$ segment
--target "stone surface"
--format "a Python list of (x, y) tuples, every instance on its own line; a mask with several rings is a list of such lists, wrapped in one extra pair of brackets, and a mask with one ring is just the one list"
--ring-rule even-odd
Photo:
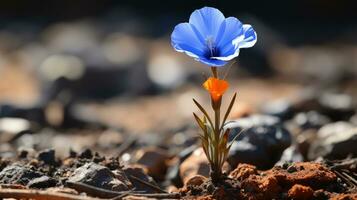
[(338, 122), (330, 124), (324, 126), (318, 131), (316, 140), (312, 144), (309, 150), (308, 157), (310, 159), (315, 159), (319, 157), (322, 157), (330, 159), (342, 159), (348, 156), (352, 156), (353, 157), (357, 156), (357, 127), (349, 123), (345, 122)]
[(15, 163), (4, 168), (0, 173), (0, 183), (5, 184), (17, 184), (26, 185), (32, 180), (36, 178), (42, 177), (44, 174), (42, 174), (34, 170), (27, 166), (23, 166)]
[(228, 159), (229, 164), (234, 168), (236, 166), (240, 163), (254, 164), (259, 168), (268, 168), (273, 166), (280, 158), (283, 152), (291, 143), (291, 138), (290, 134), (283, 126), (280, 122), (279, 118), (265, 115), (254, 115), (249, 117), (239, 119), (231, 122), (224, 128), (228, 128), (232, 129), (230, 136), (230, 140), (236, 135), (242, 132), (233, 143)]
[(27, 185), (29, 188), (33, 188), (40, 189), (52, 187), (56, 186), (57, 182), (56, 180), (47, 176), (42, 176), (38, 178), (36, 178), (30, 181)]
[(208, 177), (210, 169), (208, 163), (208, 161), (204, 152), (202, 148), (199, 148), (194, 151), (180, 166), (180, 176), (183, 182), (184, 183), (188, 181), (191, 178), (197, 175), (201, 175), (207, 177)]
[(149, 183), (152, 185), (157, 186), (157, 184), (152, 177), (150, 177), (147, 173), (148, 170), (144, 167), (139, 165), (126, 165), (128, 166), (124, 166), (123, 169), (122, 169), (132, 184), (136, 191), (143, 191), (148, 193), (152, 193), (157, 192), (157, 191), (150, 187), (137, 180), (137, 178), (141, 180)]
[(119, 179), (117, 175), (111, 171), (106, 167), (91, 162), (86, 164), (81, 167), (77, 168), (72, 175), (72, 176), (69, 177), (68, 182), (76, 182), (83, 183), (97, 187), (110, 190), (121, 191), (126, 191), (132, 188), (132, 186), (126, 184), (130, 182), (122, 173), (120, 179)]
[(146, 148), (144, 149), (140, 149), (136, 154), (137, 163), (144, 166), (148, 169), (148, 174), (158, 179), (163, 179), (165, 175), (167, 169), (167, 165), (166, 162), (169, 158), (169, 156), (166, 151), (163, 150), (158, 148)]
[(185, 182), (185, 186), (187, 187), (192, 186), (199, 186), (204, 183), (207, 179), (207, 178), (201, 175), (196, 175), (190, 178)]
[(298, 146), (293, 145), (284, 150), (280, 159), (276, 164), (277, 165), (281, 165), (285, 163), (300, 162), (304, 161), (304, 159), (302, 155), (297, 147)]
[(288, 196), (290, 199), (299, 200), (304, 200), (311, 199), (313, 197), (313, 193), (314, 191), (309, 187), (298, 184), (295, 184), (288, 192)]
[(330, 119), (328, 117), (321, 114), (316, 111), (310, 111), (308, 112), (302, 112), (295, 115), (293, 121), (302, 129), (309, 129), (314, 128), (312, 129), (317, 129), (329, 123), (330, 121)]
[(40, 152), (39, 152), (37, 157), (39, 161), (43, 161), (46, 164), (52, 165), (56, 164), (55, 155), (55, 150), (53, 149), (47, 149), (45, 150), (44, 150)]

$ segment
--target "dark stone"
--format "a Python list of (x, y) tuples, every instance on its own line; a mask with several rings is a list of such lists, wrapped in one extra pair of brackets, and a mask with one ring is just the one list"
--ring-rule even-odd
[(317, 134), (317, 138), (312, 144), (309, 150), (308, 154), (308, 158), (312, 160), (316, 159), (319, 157), (330, 159), (343, 159), (349, 156), (356, 157), (357, 155), (357, 127), (349, 123), (345, 122), (338, 122), (330, 124), (324, 126), (319, 130)]
[(89, 149), (85, 149), (84, 151), (80, 153), (78, 157), (84, 159), (92, 159), (93, 158), (93, 154), (91, 150)]
[(108, 168), (92, 162), (86, 164), (79, 168), (77, 168), (74, 172), (70, 178), (69, 176), (68, 182), (72, 182), (77, 183), (75, 182), (83, 183), (94, 186), (100, 188), (117, 191), (126, 191), (130, 189), (131, 189), (130, 181), (126, 178), (126, 176), (122, 174), (118, 180), (119, 176), (108, 169)]
[(266, 169), (272, 167), (280, 158), (284, 150), (291, 145), (291, 137), (289, 132), (282, 125), (277, 117), (264, 115), (254, 115), (249, 117), (236, 120), (229, 123), (225, 128), (231, 128), (230, 140), (233, 140), (236, 135), (242, 132), (233, 143), (228, 159), (229, 164), (233, 167), (237, 166), (240, 163), (246, 163), (255, 165), (261, 169)]
[(29, 152), (27, 150), (23, 149), (19, 151), (18, 152), (18, 158), (22, 159), (23, 158), (27, 158)]
[(288, 148), (284, 150), (280, 159), (276, 164), (277, 165), (283, 165), (285, 163), (301, 162), (304, 161), (303, 157), (296, 145), (293, 145)]
[(151, 176), (147, 175), (144, 171), (144, 169), (138, 166), (132, 165), (131, 167), (130, 165), (124, 167), (123, 170), (135, 189), (135, 190), (139, 191), (143, 191), (147, 193), (153, 193), (157, 192), (156, 190), (148, 186), (137, 180), (138, 179), (142, 180), (151, 184), (155, 186), (159, 186), (157, 184)]
[(44, 174), (35, 171), (29, 167), (27, 166), (22, 166), (18, 164), (15, 163), (4, 168), (0, 173), (0, 183), (3, 184), (17, 184), (26, 185), (32, 180), (39, 177), (43, 176)]
[(33, 179), (26, 185), (30, 188), (42, 189), (56, 186), (57, 182), (56, 180), (47, 176), (42, 176), (38, 178)]
[(303, 130), (314, 128), (312, 129), (317, 129), (324, 125), (328, 124), (330, 121), (330, 119), (328, 117), (321, 114), (316, 111), (311, 111), (307, 112), (304, 112), (296, 114), (293, 120), (300, 128), (305, 129)]
[(353, 104), (353, 100), (351, 96), (346, 94), (328, 93), (326, 93), (321, 95), (318, 99), (319, 102), (322, 108), (322, 113), (328, 115), (332, 120), (336, 121), (340, 121), (349, 120), (351, 116), (352, 116), (356, 113), (355, 108)]
[(39, 161), (43, 161), (46, 164), (51, 165), (55, 165), (56, 163), (55, 154), (55, 150), (53, 149), (48, 149), (44, 150), (40, 152), (39, 153), (37, 157)]
[(165, 185), (168, 185), (173, 184), (178, 187), (182, 187), (183, 185), (183, 183), (181, 179), (179, 169), (180, 171), (180, 164), (191, 155), (194, 150), (198, 148), (197, 147), (196, 145), (193, 145), (183, 150), (177, 155), (178, 159), (176, 162), (169, 166), (167, 170), (166, 177), (167, 182), (165, 182)]

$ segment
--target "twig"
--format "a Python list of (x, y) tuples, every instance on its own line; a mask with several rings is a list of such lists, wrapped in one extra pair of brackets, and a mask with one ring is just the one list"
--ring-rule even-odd
[(352, 180), (348, 180), (350, 179), (339, 172), (337, 171), (332, 171), (336, 174), (337, 174), (340, 179), (341, 179), (350, 186), (353, 187), (354, 186), (353, 182), (350, 181)]
[[(74, 189), (79, 192), (83, 192), (91, 196), (94, 196), (102, 198), (113, 198), (119, 196), (117, 195), (122, 195), (127, 193), (129, 192), (133, 192), (132, 190), (128, 191), (121, 191), (123, 192), (107, 190), (102, 188), (100, 188), (83, 183), (71, 182), (66, 182), (66, 186), (70, 188)], [(140, 193), (140, 191), (136, 191), (134, 192)]]
[(149, 187), (150, 187), (156, 191), (162, 193), (167, 193), (166, 191), (146, 181), (139, 179), (139, 178), (132, 175), (130, 175), (130, 177), (143, 184)]
[(0, 198), (7, 198), (24, 199), (45, 200), (99, 200), (96, 198), (91, 198), (93, 197), (75, 195), (56, 192), (44, 191), (37, 190), (17, 189), (0, 189)]

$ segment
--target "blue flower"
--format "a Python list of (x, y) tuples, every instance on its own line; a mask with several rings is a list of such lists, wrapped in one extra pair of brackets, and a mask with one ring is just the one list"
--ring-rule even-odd
[(240, 48), (248, 48), (254, 46), (257, 40), (257, 35), (251, 25), (241, 23), (237, 18), (233, 17), (225, 18), (223, 14), (218, 9), (210, 7), (206, 7), (194, 11), (191, 15), (188, 23), (181, 23), (176, 26), (171, 36), (171, 43), (175, 50), (179, 52), (183, 52), (201, 62), (208, 65), (217, 67), (225, 65), (230, 60), (238, 56)]

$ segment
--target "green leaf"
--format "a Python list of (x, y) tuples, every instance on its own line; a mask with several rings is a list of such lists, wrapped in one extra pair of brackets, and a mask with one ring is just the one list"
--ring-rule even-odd
[(214, 127), (212, 122), (208, 114), (204, 108), (194, 99), (193, 100), (197, 107), (198, 107), (208, 120), (212, 128), (213, 127)]
[(201, 122), (203, 121), (193, 112), (194, 118), (195, 118), (197, 123), (201, 129), (205, 132), (206, 126), (204, 123), (205, 122)]
[(231, 100), (231, 101), (227, 110), (224, 116), (220, 130), (223, 129), (225, 123), (230, 113), (235, 101), (237, 93), (235, 93)]
[(228, 150), (229, 150), (234, 142), (243, 132), (244, 131), (247, 129), (242, 129), (233, 139), (228, 146)]

